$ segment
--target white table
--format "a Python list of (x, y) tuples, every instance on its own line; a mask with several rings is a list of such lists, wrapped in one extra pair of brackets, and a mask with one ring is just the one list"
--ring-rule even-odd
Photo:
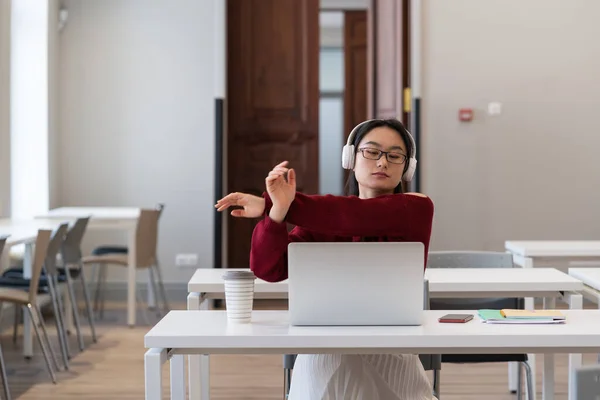
[[(552, 268), (538, 268), (534, 269), (512, 268), (489, 269), (485, 268), (457, 268), (447, 269), (426, 269), (425, 278), (429, 280), (430, 298), (478, 298), (501, 297), (533, 297), (544, 298), (544, 305), (554, 307), (554, 299), (560, 298), (569, 304), (571, 309), (580, 309), (584, 306), (581, 292), (584, 287), (582, 282), (562, 272)], [(198, 269), (188, 283), (188, 310), (208, 309), (207, 299), (224, 299), (224, 284), (222, 278), (224, 270), (216, 269)], [(189, 357), (189, 386), (190, 400), (208, 400), (209, 374), (210, 367), (208, 357), (194, 355)], [(273, 298), (286, 299), (288, 291), (287, 281), (272, 283), (257, 279), (255, 283), (256, 298)], [(542, 389), (544, 400), (552, 399), (554, 391), (554, 363), (552, 353), (544, 357), (549, 361), (544, 364), (544, 385)], [(510, 375), (511, 387), (516, 389), (516, 369), (513, 364)], [(581, 365), (581, 354), (572, 354), (572, 361), (577, 365)], [(530, 354), (532, 369), (535, 377), (535, 354)]]
[(580, 280), (584, 284), (584, 288), (582, 292), (584, 297), (598, 305), (600, 309), (600, 268), (569, 268), (569, 275), (575, 278)]
[(600, 262), (600, 241), (588, 240), (530, 240), (526, 241), (505, 241), (505, 250), (512, 253), (515, 264), (519, 266), (526, 267), (551, 266), (555, 268), (566, 270), (570, 262), (579, 262), (593, 261)]
[[(36, 220), (32, 219), (20, 219), (2, 218), (0, 221), (0, 236), (9, 235), (6, 242), (6, 246), (0, 258), (0, 273), (10, 266), (10, 247), (18, 245), (25, 245), (25, 250), (23, 260), (23, 276), (26, 278), (31, 278), (33, 257), (33, 246), (37, 238), (38, 230), (42, 229), (54, 231), (60, 224), (65, 222), (69, 223), (69, 220), (62, 221), (43, 219)], [(23, 315), (24, 342), (23, 349), (23, 353), (25, 357), (32, 357), (33, 351), (32, 331), (28, 312), (24, 310)], [(70, 300), (66, 295), (64, 300), (68, 300), (64, 307), (70, 307)]]
[[(510, 296), (515, 297), (529, 296), (540, 297), (559, 297), (561, 292), (576, 292), (584, 289), (581, 281), (553, 268), (524, 269), (520, 268), (447, 268), (427, 269), (424, 278), (429, 280), (430, 295), (432, 298), (467, 297), (477, 298)], [(215, 269), (204, 268), (196, 270), (188, 283), (188, 290), (189, 294), (198, 293), (200, 303), (207, 299), (224, 299), (224, 282), (221, 276), (227, 271), (249, 271), (249, 269)], [(256, 278), (255, 285), (255, 298), (268, 299), (287, 299), (288, 291), (288, 280), (272, 283)], [(190, 309), (199, 309), (192, 304)]]
[[(130, 326), (134, 326), (136, 322), (136, 298), (135, 294), (136, 286), (136, 228), (140, 213), (140, 208), (130, 207), (63, 207), (50, 210), (47, 214), (38, 216), (39, 218), (64, 220), (62, 219), (73, 219), (89, 217), (88, 229), (119, 230), (123, 230), (127, 232), (128, 238), (127, 244), (128, 248), (128, 315), (127, 319)], [(151, 284), (149, 284), (149, 306), (154, 302), (154, 295)]]
[[(477, 317), (467, 324), (441, 324), (436, 321), (446, 311), (426, 311), (423, 326), (402, 327), (290, 327), (287, 311), (254, 311), (252, 324), (236, 325), (228, 324), (225, 311), (210, 311), (200, 312), (182, 310), (170, 312), (144, 336), (145, 347), (149, 349), (145, 355), (145, 382), (146, 400), (160, 400), (162, 392), (162, 364), (170, 359), (171, 387), (171, 399), (185, 399), (185, 385), (184, 354), (304, 354), (333, 353), (356, 354), (400, 353), (425, 354), (474, 353), (520, 353), (533, 352), (549, 354), (562, 353), (598, 352), (600, 348), (600, 310), (566, 310), (567, 323), (563, 325), (484, 325)], [(466, 311), (475, 315), (477, 311)]]

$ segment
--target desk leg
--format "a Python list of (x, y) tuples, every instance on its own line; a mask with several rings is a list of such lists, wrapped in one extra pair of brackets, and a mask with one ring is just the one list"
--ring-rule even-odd
[[(22, 310), (23, 320), (23, 331), (24, 339), (23, 349), (24, 357), (31, 358), (33, 353), (32, 329), (30, 315), (27, 307), (23, 306)], [(25, 249), (23, 263), (24, 268), (23, 273), (24, 278), (31, 278), (32, 274), (33, 250), (33, 243), (30, 242), (25, 244)]]
[[(533, 394), (532, 398), (535, 399), (537, 394), (536, 365), (536, 354), (528, 354), (528, 359), (531, 370), (532, 376), (532, 380)], [(513, 260), (515, 264), (524, 268), (534, 268), (533, 259), (528, 257), (522, 257), (513, 255)], [(525, 304), (525, 309), (530, 310), (535, 310), (535, 298), (529, 297), (524, 298)], [(526, 385), (525, 390), (526, 398), (529, 398), (528, 390)], [(514, 368), (514, 370), (518, 371), (518, 368)], [(516, 376), (514, 379), (516, 380)]]
[(167, 353), (166, 349), (151, 348), (146, 352), (144, 357), (145, 369), (145, 400), (162, 400), (162, 365), (167, 361)]
[[(542, 400), (554, 400), (555, 378), (555, 358), (554, 354), (546, 353), (543, 357), (544, 363), (543, 370), (542, 393)], [(543, 298), (543, 309), (555, 309), (555, 298)]]
[(185, 370), (184, 355), (172, 355), (170, 362), (170, 376), (171, 396), (171, 400), (185, 400), (186, 393), (185, 380)]
[(134, 227), (128, 230), (128, 276), (127, 280), (128, 284), (127, 299), (127, 317), (128, 325), (131, 327), (135, 326), (136, 322), (136, 229)]
[[(577, 400), (577, 390), (574, 379), (576, 370), (582, 366), (582, 354), (569, 354), (568, 387), (568, 400)], [(572, 309), (583, 309), (583, 296), (579, 293), (570, 293), (566, 295), (571, 310)]]
[[(520, 369), (519, 362), (509, 362), (508, 365), (508, 384), (510, 393), (517, 393), (518, 380), (518, 376)], [(523, 264), (525, 258), (513, 255), (513, 261), (516, 266), (525, 267)], [(527, 299), (525, 299), (525, 307), (528, 308), (527, 305)], [(507, 252), (511, 255), (513, 253)], [(532, 360), (533, 363), (535, 360)]]
[[(208, 355), (188, 355), (188, 375), (189, 397), (190, 400), (210, 400), (210, 360)], [(188, 293), (188, 310), (207, 310), (209, 302), (207, 299), (202, 299), (202, 297), (199, 293), (193, 292)]]

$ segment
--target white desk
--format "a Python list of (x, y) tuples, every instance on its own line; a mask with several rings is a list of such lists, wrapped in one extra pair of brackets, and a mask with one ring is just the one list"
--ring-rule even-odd
[(399, 353), (427, 354), (464, 353), (520, 353), (533, 352), (551, 354), (555, 353), (596, 352), (600, 349), (600, 310), (566, 310), (567, 320), (566, 325), (484, 325), (477, 317), (467, 324), (441, 324), (436, 321), (446, 311), (426, 311), (424, 325), (416, 327), (290, 327), (287, 311), (254, 311), (252, 324), (242, 325), (227, 324), (226, 311), (211, 311), (199, 312), (184, 310), (170, 312), (145, 335), (145, 347), (149, 349), (145, 355), (145, 382), (146, 400), (161, 400), (162, 386), (162, 364), (170, 358), (171, 366), (171, 399), (185, 399), (184, 354), (300, 354), (333, 353), (356, 354)]
[(569, 268), (569, 275), (580, 280), (584, 284), (584, 288), (582, 292), (584, 297), (598, 305), (600, 309), (600, 268)]
[(546, 266), (550, 266), (561, 269), (567, 267), (569, 262), (578, 261), (600, 261), (600, 241), (586, 240), (569, 240), (565, 241), (557, 240), (531, 240), (527, 241), (505, 241), (505, 250), (512, 253), (515, 264), (523, 267)]
[[(128, 324), (134, 327), (136, 320), (136, 303), (135, 299), (136, 281), (136, 228), (140, 213), (140, 208), (128, 207), (63, 207), (51, 210), (46, 215), (40, 215), (39, 218), (50, 219), (73, 219), (89, 217), (88, 229), (121, 230), (127, 231), (128, 237)], [(154, 294), (152, 291), (152, 285), (149, 284), (149, 306), (154, 300)]]
[[(25, 250), (23, 260), (23, 274), (25, 278), (31, 278), (32, 271), (33, 251), (33, 246), (36, 240), (38, 232), (41, 229), (54, 231), (61, 223), (70, 222), (69, 220), (64, 221), (41, 219), (37, 220), (31, 219), (18, 219), (2, 218), (0, 221), (0, 236), (10, 235), (7, 239), (5, 248), (0, 258), (0, 273), (10, 266), (10, 247), (25, 244)], [(33, 351), (32, 331), (28, 312), (24, 311), (23, 316), (24, 340), (23, 351), (24, 357), (32, 357)], [(70, 298), (65, 305), (70, 307)]]
[[(426, 269), (425, 278), (429, 280), (430, 298), (478, 298), (501, 297), (533, 297), (544, 298), (544, 305), (554, 307), (554, 300), (558, 297), (568, 303), (571, 309), (582, 309), (583, 299), (580, 293), (585, 287), (582, 282), (560, 271), (550, 268), (522, 269), (524, 268), (500, 269), (455, 268), (449, 269)], [(188, 310), (208, 309), (207, 299), (224, 299), (224, 287), (222, 276), (225, 271), (220, 269), (198, 269), (188, 283)], [(189, 356), (189, 387), (190, 399), (196, 400), (200, 399), (208, 400), (209, 372), (210, 368), (208, 357)], [(287, 281), (272, 283), (257, 279), (255, 283), (256, 298), (273, 298), (286, 299), (288, 291)], [(549, 360), (544, 369), (544, 385), (542, 389), (545, 399), (551, 399), (554, 391), (554, 369), (553, 354), (544, 358)], [(510, 372), (511, 390), (516, 384), (516, 369), (513, 365)], [(572, 359), (575, 365), (581, 365), (581, 355), (573, 354)], [(535, 354), (530, 354), (532, 369), (535, 377)]]
[[(515, 297), (525, 296), (544, 297), (554, 297), (559, 296), (561, 292), (575, 292), (583, 289), (583, 284), (579, 280), (553, 268), (540, 268), (531, 270), (519, 268), (480, 269), (464, 268), (442, 268), (438, 269), (426, 269), (425, 278), (429, 280), (430, 297), (434, 298), (463, 297), (501, 297), (505, 295)], [(197, 269), (188, 283), (188, 292), (201, 294), (200, 301), (207, 299), (224, 299), (224, 284), (222, 276), (226, 271), (234, 270), (249, 271), (249, 269)], [(260, 279), (256, 279), (255, 284), (256, 298), (287, 299), (288, 289), (288, 280), (272, 283)]]

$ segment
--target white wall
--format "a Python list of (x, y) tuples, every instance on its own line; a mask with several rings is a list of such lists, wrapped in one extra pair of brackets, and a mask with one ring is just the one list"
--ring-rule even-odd
[[(598, 109), (600, 102), (600, 51), (595, 40), (600, 34), (596, 16), (600, 14), (600, 2), (581, 0), (530, 0), (525, 3), (518, 0), (433, 0), (424, 2), (423, 105), (424, 142), (422, 167), (425, 192), (435, 200), (436, 210), (432, 249), (502, 249), (506, 239), (580, 239), (600, 237), (600, 143)], [(461, 124), (457, 119), (459, 107), (475, 107), (475, 121)], [(489, 101), (501, 101), (504, 113), (495, 117), (484, 115)]]
[(10, 137), (10, 33), (10, 1), (0, 0), (0, 216), (8, 216), (10, 205)]
[[(71, 0), (64, 2), (69, 11), (69, 21), (60, 38), (60, 126), (59, 159), (60, 177), (58, 201), (61, 205), (151, 206), (158, 202), (167, 203), (160, 225), (159, 251), (166, 281), (183, 282), (188, 280), (194, 270), (174, 268), (176, 253), (198, 253), (201, 267), (211, 267), (213, 239), (214, 109), (213, 102), (214, 14), (212, 1), (180, 0), (175, 3), (165, 0)], [(116, 241), (114, 236), (89, 233), (87, 245)]]
[(60, 0), (48, 0), (48, 55), (48, 160), (49, 166), (48, 171), (49, 187), (49, 209), (59, 206), (60, 200), (60, 169), (59, 158), (60, 154), (59, 143), (60, 138), (59, 115), (60, 98), (59, 95), (60, 85), (59, 81), (60, 73), (59, 69), (60, 53), (60, 35), (58, 29), (58, 25), (60, 4)]

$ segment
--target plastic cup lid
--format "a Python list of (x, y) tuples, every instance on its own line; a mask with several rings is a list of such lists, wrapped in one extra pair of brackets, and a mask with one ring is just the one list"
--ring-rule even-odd
[(256, 279), (256, 277), (252, 271), (228, 271), (221, 277), (225, 280), (252, 280)]

